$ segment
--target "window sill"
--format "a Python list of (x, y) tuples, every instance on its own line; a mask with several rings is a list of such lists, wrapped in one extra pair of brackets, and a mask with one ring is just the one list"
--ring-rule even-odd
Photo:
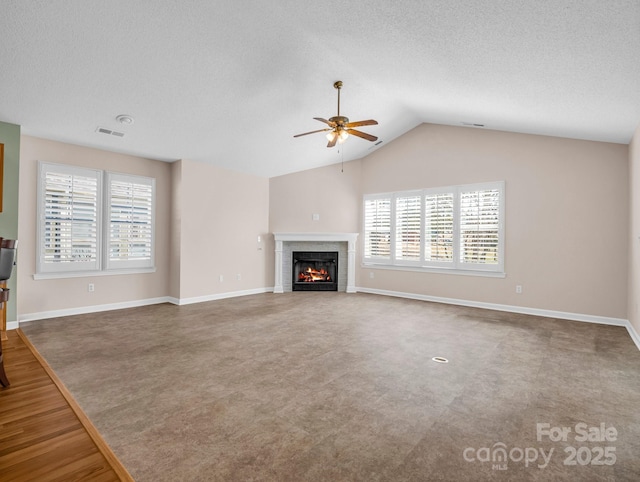
[(376, 269), (387, 270), (406, 271), (417, 272), (434, 273), (455, 275), (470, 276), (497, 278), (505, 278), (507, 273), (500, 271), (463, 270), (459, 269), (428, 267), (408, 266), (385, 264), (368, 263), (364, 262), (360, 266), (365, 269)]
[(157, 270), (155, 267), (151, 268), (146, 268), (126, 269), (102, 271), (67, 272), (57, 273), (37, 273), (33, 275), (33, 280), (63, 279), (68, 278), (94, 277), (99, 276), (124, 275), (153, 273)]

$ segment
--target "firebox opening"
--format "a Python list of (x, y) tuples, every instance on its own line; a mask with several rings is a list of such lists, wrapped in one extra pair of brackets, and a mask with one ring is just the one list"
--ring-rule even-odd
[(293, 252), (292, 255), (292, 291), (337, 291), (338, 285), (337, 275), (338, 269), (338, 252)]

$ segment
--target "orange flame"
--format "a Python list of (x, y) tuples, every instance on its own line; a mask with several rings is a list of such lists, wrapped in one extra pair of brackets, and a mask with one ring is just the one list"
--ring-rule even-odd
[(327, 270), (323, 268), (319, 270), (314, 269), (311, 267), (307, 267), (305, 270), (300, 272), (298, 276), (298, 282), (324, 282), (331, 281), (331, 278)]

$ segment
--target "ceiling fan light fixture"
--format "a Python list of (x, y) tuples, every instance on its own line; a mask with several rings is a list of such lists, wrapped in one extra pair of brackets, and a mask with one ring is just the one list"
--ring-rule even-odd
[(340, 143), (344, 143), (342, 142), (346, 141), (349, 136), (349, 134), (346, 130), (342, 129), (343, 130), (340, 130), (338, 134), (339, 137), (338, 142)]
[(326, 137), (328, 141), (332, 141), (334, 138), (336, 134), (336, 132), (332, 130), (326, 134)]

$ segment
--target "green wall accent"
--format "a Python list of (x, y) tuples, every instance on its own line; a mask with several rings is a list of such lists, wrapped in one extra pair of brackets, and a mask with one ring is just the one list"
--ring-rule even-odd
[[(12, 239), (18, 239), (18, 196), (19, 174), (20, 142), (20, 126), (8, 123), (0, 122), (0, 143), (4, 144), (4, 174), (3, 197), (3, 210), (0, 214), (0, 237)], [(14, 268), (12, 276), (8, 283), (10, 291), (10, 298), (7, 311), (7, 323), (17, 322), (17, 288), (17, 269)]]

